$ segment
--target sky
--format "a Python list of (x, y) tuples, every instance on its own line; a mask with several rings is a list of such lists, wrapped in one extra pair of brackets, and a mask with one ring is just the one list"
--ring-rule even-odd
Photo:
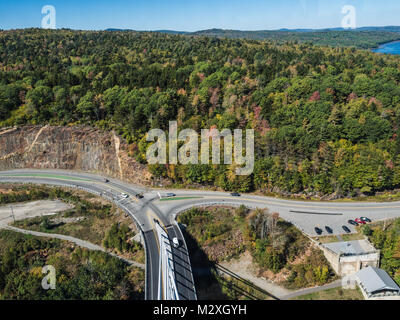
[(101, 30), (109, 28), (115, 28), (139, 30), (164, 30), (195, 31), (215, 28), (245, 30), (274, 30), (284, 28), (309, 28), (313, 29), (339, 27), (344, 16), (341, 9), (346, 5), (353, 5), (356, 10), (356, 27), (400, 25), (400, 0), (250, 0), (115, 0), (111, 1), (101, 0), (48, 0), (44, 1), (36, 0), (0, 0), (0, 29), (13, 29), (35, 27), (41, 27), (43, 17), (42, 6), (51, 5), (56, 9), (56, 27), (84, 30)]

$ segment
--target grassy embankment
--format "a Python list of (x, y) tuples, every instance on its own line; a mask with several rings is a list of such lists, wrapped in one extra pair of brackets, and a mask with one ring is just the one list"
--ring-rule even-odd
[(354, 289), (349, 289), (345, 290), (340, 288), (335, 288), (322, 291), (301, 296), (291, 299), (294, 300), (364, 300), (364, 298), (359, 288)]

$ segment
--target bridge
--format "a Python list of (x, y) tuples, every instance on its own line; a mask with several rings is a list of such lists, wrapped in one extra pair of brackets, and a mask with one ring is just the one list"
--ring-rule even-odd
[(159, 248), (160, 252), (159, 269), (158, 299), (159, 300), (180, 300), (176, 282), (173, 257), (172, 252), (171, 243), (167, 233), (160, 225), (157, 220), (155, 224), (158, 238)]

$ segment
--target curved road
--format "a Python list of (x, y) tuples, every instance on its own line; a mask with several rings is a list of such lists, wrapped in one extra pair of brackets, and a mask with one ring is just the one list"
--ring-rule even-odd
[[(38, 170), (23, 169), (19, 170), (5, 171), (0, 172), (0, 182), (25, 183), (39, 184), (73, 188), (77, 188), (103, 197), (113, 202), (133, 218), (140, 230), (144, 238), (146, 257), (146, 299), (151, 300), (158, 300), (159, 258), (159, 246), (154, 230), (154, 219), (158, 220), (167, 231), (170, 239), (177, 237), (184, 240), (178, 228), (175, 222), (169, 223), (157, 208), (151, 202), (153, 199), (147, 196), (140, 200), (136, 199), (135, 195), (146, 191), (143, 187), (130, 185), (120, 181), (112, 179), (108, 182), (102, 177), (90, 174), (59, 170)], [(196, 300), (196, 295), (193, 277), (191, 272), (190, 261), (185, 243), (183, 240), (183, 245), (178, 249), (173, 249), (173, 253), (178, 290), (181, 300)], [(129, 198), (123, 198), (122, 193), (129, 195)]]
[[(400, 202), (380, 203), (360, 202), (313, 202), (293, 201), (261, 196), (245, 195), (238, 197), (232, 197), (229, 193), (207, 191), (165, 190), (146, 189), (141, 186), (137, 186), (113, 179), (106, 183), (105, 178), (92, 174), (59, 170), (44, 170), (23, 169), (0, 172), (0, 182), (15, 182), (41, 184), (80, 188), (89, 192), (100, 195), (114, 202), (134, 219), (141, 230), (144, 237), (146, 252), (146, 299), (156, 300), (158, 295), (159, 259), (158, 243), (154, 231), (154, 219), (158, 220), (166, 229), (170, 238), (178, 237), (183, 240), (183, 245), (179, 249), (173, 248), (173, 252), (177, 285), (181, 299), (195, 300), (196, 296), (187, 248), (180, 229), (175, 222), (175, 218), (178, 213), (196, 206), (213, 205), (213, 204), (238, 206), (243, 205), (253, 208), (267, 208), (272, 212), (278, 212), (282, 218), (292, 223), (305, 233), (311, 236), (315, 236), (314, 227), (320, 227), (326, 236), (325, 226), (329, 226), (337, 236), (344, 233), (342, 226), (348, 226), (354, 233), (355, 229), (346, 222), (350, 219), (354, 219), (361, 216), (367, 216), (374, 221), (391, 218), (400, 217)], [(160, 199), (159, 194), (164, 195), (168, 192), (174, 192), (177, 197)], [(144, 193), (144, 199), (138, 200), (134, 197), (139, 193)], [(130, 195), (129, 199), (122, 199), (121, 192)]]

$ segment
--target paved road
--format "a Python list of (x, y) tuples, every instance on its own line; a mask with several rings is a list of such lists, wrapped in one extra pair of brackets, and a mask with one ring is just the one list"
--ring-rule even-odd
[(145, 265), (122, 257), (118, 255), (108, 251), (102, 247), (86, 241), (76, 238), (64, 235), (38, 232), (30, 230), (22, 229), (6, 225), (0, 225), (0, 230), (1, 228), (5, 229), (24, 234), (55, 239), (58, 239), (71, 242), (81, 247), (86, 248), (90, 250), (97, 251), (101, 251), (106, 253), (123, 261), (129, 265), (132, 265), (141, 269), (145, 269)]
[[(243, 195), (240, 197), (233, 197), (226, 193), (216, 192), (186, 191), (170, 190), (167, 192), (175, 192), (177, 200), (168, 201), (154, 200), (154, 205), (158, 207), (160, 211), (170, 219), (180, 212), (195, 206), (201, 206), (213, 204), (238, 206), (245, 205), (251, 208), (268, 208), (270, 212), (278, 212), (283, 219), (292, 223), (309, 236), (316, 236), (315, 227), (323, 229), (323, 235), (328, 235), (324, 226), (329, 226), (333, 231), (332, 235), (341, 235), (346, 233), (342, 227), (346, 226), (353, 232), (357, 232), (352, 225), (348, 224), (348, 220), (364, 216), (368, 217), (374, 221), (400, 217), (400, 202), (381, 203), (361, 202), (316, 202), (294, 201), (261, 196)], [(187, 197), (192, 199), (181, 199)]]
[[(158, 219), (168, 231), (170, 237), (178, 236), (178, 238), (184, 240), (175, 223), (175, 216), (184, 210), (197, 206), (216, 204), (240, 206), (245, 205), (251, 208), (267, 208), (272, 212), (278, 212), (282, 218), (292, 223), (305, 233), (311, 236), (316, 236), (314, 229), (318, 225), (322, 230), (326, 226), (332, 227), (334, 235), (339, 235), (344, 233), (342, 226), (347, 225), (354, 233), (355, 229), (346, 221), (365, 215), (375, 221), (389, 218), (400, 217), (400, 202), (381, 203), (333, 202), (315, 202), (293, 201), (261, 196), (245, 195), (238, 197), (233, 197), (223, 192), (172, 190), (152, 190), (111, 179), (109, 183), (105, 183), (104, 178), (96, 175), (59, 170), (40, 170), (26, 169), (0, 172), (0, 182), (18, 182), (46, 184), (65, 186), (78, 186), (89, 192), (95, 193), (112, 200), (133, 218), (143, 232), (146, 249), (146, 298), (151, 299), (157, 299), (158, 273), (159, 264), (158, 245), (154, 232), (154, 219)], [(184, 260), (189, 266), (190, 264), (185, 242), (180, 250), (174, 250), (177, 272), (176, 277), (180, 284), (180, 294), (182, 299), (186, 298), (192, 300), (196, 298), (192, 278), (188, 276), (191, 271), (184, 268)], [(164, 194), (172, 191), (178, 196), (168, 201), (159, 200), (158, 193)], [(139, 201), (133, 196), (140, 192), (146, 192), (144, 199)], [(119, 197), (122, 191), (130, 195), (130, 199), (123, 199)]]
[(297, 297), (313, 293), (324, 291), (330, 289), (342, 287), (342, 283), (341, 279), (326, 285), (317, 287), (304, 289), (296, 291), (287, 295), (282, 297), (281, 299), (284, 300), (288, 300)]

